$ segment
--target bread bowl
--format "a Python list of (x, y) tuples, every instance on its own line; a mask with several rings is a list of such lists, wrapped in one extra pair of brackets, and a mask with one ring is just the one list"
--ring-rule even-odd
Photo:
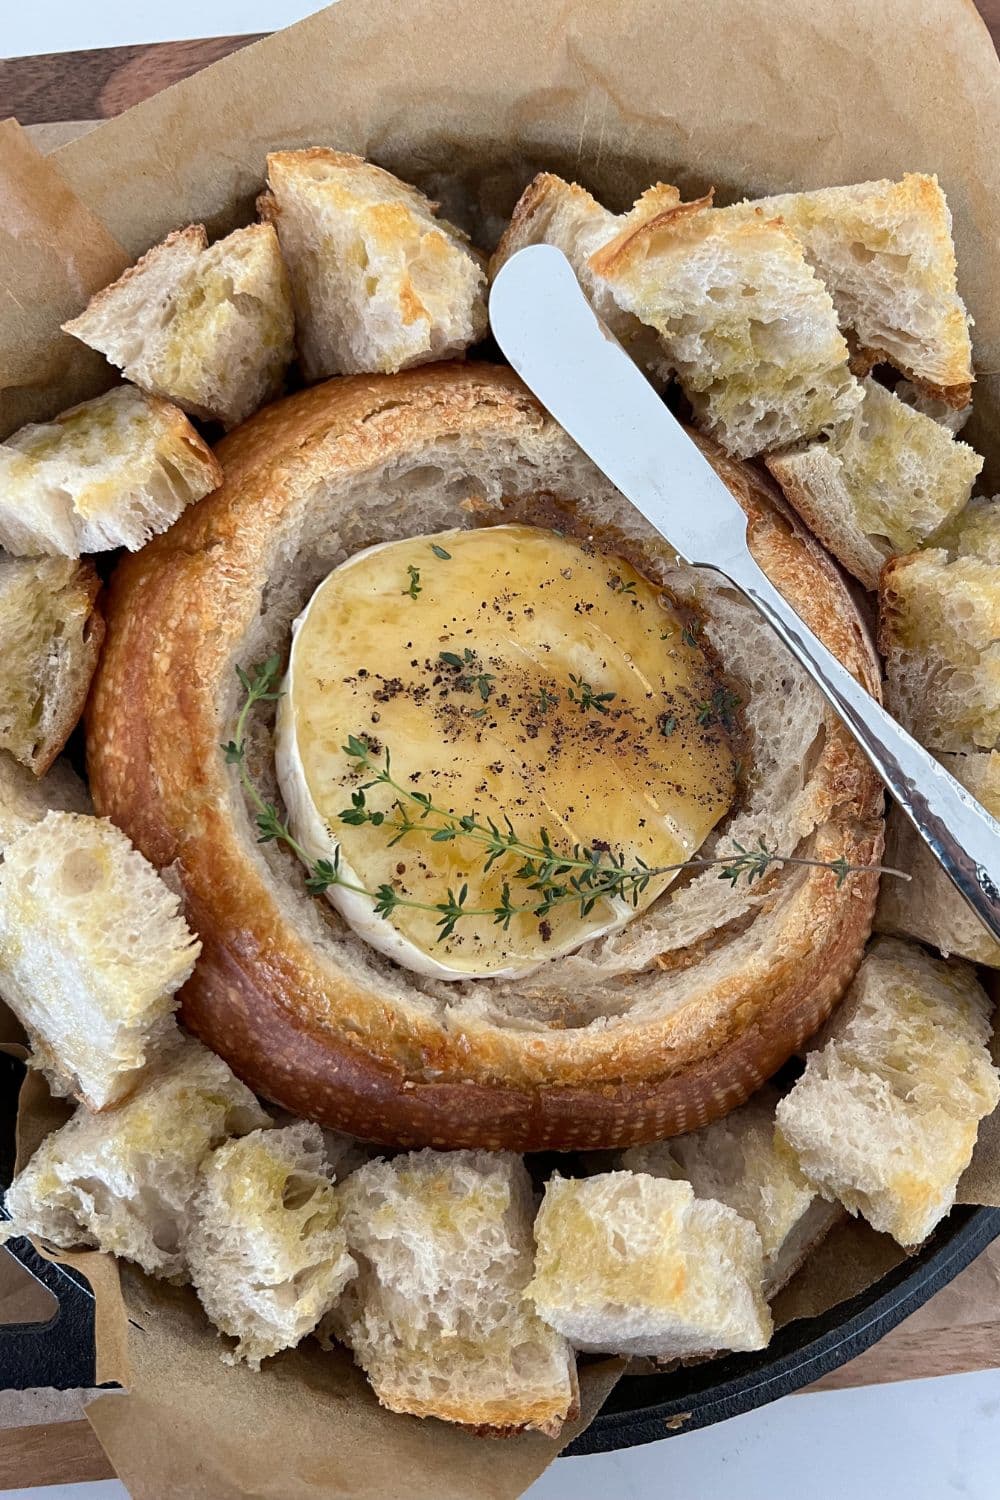
[[(238, 776), (218, 749), (231, 735), (239, 697), (234, 669), (287, 650), (291, 623), (318, 582), (347, 555), (393, 536), (516, 520), (588, 535), (704, 614), (706, 638), (747, 688), (752, 767), (741, 803), (709, 841), (762, 838), (826, 861), (876, 863), (882, 844), (881, 791), (857, 748), (771, 638), (717, 577), (683, 568), (538, 407), (508, 371), (476, 363), (330, 381), (266, 408), (219, 445), (225, 482), (165, 535), (119, 566), (108, 597), (108, 640), (88, 715), (88, 761), (93, 798), (156, 866), (172, 868), (205, 949), (182, 1000), (184, 1022), (263, 1096), (325, 1125), (393, 1144), (537, 1149), (623, 1146), (696, 1128), (741, 1103), (822, 1023), (857, 967), (871, 923), (877, 876), (853, 873), (840, 885), (831, 869), (781, 868), (752, 888), (732, 891), (710, 871), (700, 872), (618, 932), (519, 980), (451, 984), (419, 979), (359, 942), (339, 917), (307, 891), (298, 861), (275, 845), (259, 846)], [(761, 564), (833, 650), (877, 693), (879, 669), (862, 622), (838, 574), (757, 471), (737, 465), (706, 442), (706, 450), (750, 516), (751, 545)], [(248, 759), (258, 784), (275, 794), (269, 722), (261, 716), (250, 735)]]

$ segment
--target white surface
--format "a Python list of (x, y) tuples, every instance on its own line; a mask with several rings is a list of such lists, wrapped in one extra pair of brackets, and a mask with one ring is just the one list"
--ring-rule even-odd
[(268, 31), (287, 25), (323, 7), (315, 0), (170, 0), (73, 0), (38, 0), (27, 6), (16, 0), (0, 0), (0, 57), (17, 57), (31, 54)]
[[(996, 1500), (1000, 1492), (1000, 1370), (817, 1395), (794, 1396), (720, 1426), (622, 1453), (556, 1462), (531, 1491), (532, 1500), (581, 1500), (592, 1495), (614, 1500), (710, 1500), (729, 1494), (743, 1500), (874, 1500)], [(275, 29), (318, 8), (306, 0), (173, 0), (170, 6), (139, 0), (38, 0), (29, 7), (6, 0), (0, 32), (0, 56)], [(111, 1482), (5, 1492), (0, 1500), (128, 1500), (123, 1486)]]
[[(1000, 1490), (1000, 1370), (874, 1388), (790, 1397), (720, 1426), (623, 1452), (586, 1458), (557, 1460), (528, 1493), (530, 1500), (731, 1500), (952, 1500), (996, 1500)], [(114, 1482), (12, 1491), (1, 1500), (126, 1500), (126, 1489)]]

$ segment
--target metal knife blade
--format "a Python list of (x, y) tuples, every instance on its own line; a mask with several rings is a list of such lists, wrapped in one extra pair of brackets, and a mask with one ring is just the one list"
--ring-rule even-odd
[(565, 255), (553, 246), (539, 245), (524, 248), (505, 263), (495, 279), (490, 296), (490, 319), (494, 336), (515, 371), (586, 454), (687, 562), (713, 566), (726, 573), (726, 560), (739, 556), (745, 549), (746, 518), (738, 503), (622, 346), (592, 310)]
[(490, 319), (495, 338), (517, 373), (571, 437), (686, 562), (718, 569), (754, 604), (829, 700), (948, 876), (996, 940), (1000, 943), (1000, 826), (942, 765), (894, 720), (800, 618), (759, 567), (749, 550), (745, 515), (734, 497), (612, 334), (593, 312), (567, 259), (555, 247), (540, 245), (524, 248), (509, 259), (495, 278), (490, 297)]

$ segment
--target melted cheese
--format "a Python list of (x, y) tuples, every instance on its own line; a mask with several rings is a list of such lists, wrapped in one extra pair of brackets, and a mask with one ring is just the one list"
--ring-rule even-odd
[(450, 937), (440, 938), (438, 911), (399, 906), (383, 919), (368, 898), (335, 885), (328, 898), (368, 942), (413, 970), (443, 978), (518, 975), (630, 920), (664, 890), (672, 875), (653, 878), (636, 905), (601, 897), (586, 916), (574, 902), (514, 917), (506, 931), (491, 915), (507, 882), (515, 905), (536, 903), (511, 854), (484, 870), (487, 849), (471, 837), (433, 843), (437, 814), (389, 847), (399, 794), (384, 784), (367, 791), (367, 807), (386, 813), (387, 824), (350, 826), (340, 819), (362, 781), (343, 749), (349, 736), (365, 737), (377, 762), (389, 751), (394, 781), (451, 814), (513, 826), (519, 837), (537, 845), (544, 830), (560, 852), (601, 841), (629, 864), (666, 865), (691, 857), (729, 805), (734, 791), (734, 754), (719, 709), (721, 685), (684, 621), (654, 586), (623, 560), (592, 553), (553, 532), (512, 525), (396, 541), (359, 553), (328, 575), (297, 622), (277, 727), (278, 774), (293, 830), (312, 859), (339, 858), (342, 875), (369, 892), (388, 882), (400, 896), (431, 906), (467, 885), (466, 906), (487, 914), (463, 917)]

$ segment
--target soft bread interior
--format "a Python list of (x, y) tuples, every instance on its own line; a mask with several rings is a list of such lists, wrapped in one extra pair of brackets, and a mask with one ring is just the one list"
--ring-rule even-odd
[[(231, 665), (229, 699), (219, 704), (218, 740), (227, 738), (239, 703), (235, 669), (287, 651), (291, 623), (322, 578), (349, 555), (382, 541), (455, 527), (520, 519), (580, 529), (603, 545), (620, 546), (644, 571), (705, 614), (705, 635), (728, 671), (746, 685), (746, 716), (752, 739), (743, 802), (703, 847), (706, 855), (763, 838), (770, 847), (825, 856), (829, 822), (843, 796), (830, 767), (843, 764), (845, 752), (814, 688), (729, 585), (716, 575), (677, 565), (665, 544), (556, 428), (540, 424), (479, 438), (472, 418), (466, 435), (411, 448), (403, 459), (318, 482), (300, 497), (260, 564), (262, 603)], [(325, 903), (309, 897), (296, 859), (274, 845), (259, 845), (248, 806), (240, 828), (247, 861), (266, 861), (275, 877), (268, 882), (285, 914), (329, 962), (331, 975), (377, 990), (405, 1016), (415, 1011), (468, 1026), (543, 1030), (558, 1047), (559, 1037), (659, 1018), (703, 995), (721, 1006), (727, 976), (777, 963), (811, 917), (807, 872), (793, 867), (775, 872), (762, 884), (731, 889), (713, 869), (694, 875), (615, 936), (591, 943), (527, 979), (443, 984), (405, 972), (364, 944)], [(811, 573), (817, 625), (839, 612), (864, 660), (865, 643), (847, 597), (820, 553), (795, 551), (794, 568)], [(252, 721), (248, 763), (264, 795), (277, 799), (270, 715), (263, 706)], [(392, 430), (395, 402), (387, 401), (366, 420)], [(232, 799), (237, 808), (242, 796), (233, 770)]]

